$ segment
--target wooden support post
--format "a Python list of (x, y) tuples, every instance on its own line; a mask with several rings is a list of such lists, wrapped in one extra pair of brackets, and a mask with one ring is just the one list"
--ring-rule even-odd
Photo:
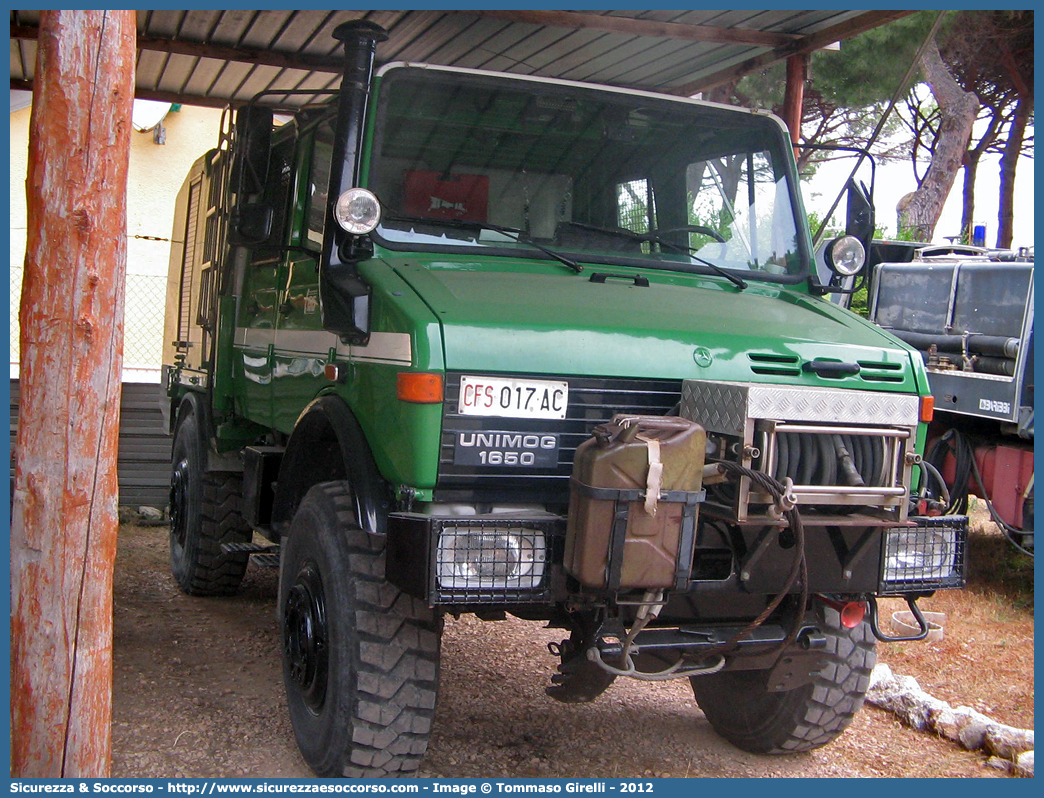
[(109, 774), (112, 665), (112, 578), (117, 532), (117, 454), (126, 254), (126, 194), (135, 62), (135, 11), (42, 11), (30, 131), (27, 194), (28, 230), (21, 305), (21, 402), (11, 536), (11, 775), (17, 777), (103, 777)]
[[(802, 53), (788, 57), (786, 64), (786, 81), (783, 116), (789, 130), (793, 144), (796, 145), (800, 142), (804, 92), (804, 87), (808, 71), (808, 54)], [(799, 150), (795, 145), (795, 158), (798, 157)]]

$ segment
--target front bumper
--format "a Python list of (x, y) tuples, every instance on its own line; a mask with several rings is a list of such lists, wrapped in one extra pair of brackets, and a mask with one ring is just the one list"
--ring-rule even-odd
[[(550, 606), (586, 594), (581, 586), (565, 576), (561, 566), (564, 554), (565, 520), (549, 514), (441, 517), (412, 513), (396, 513), (389, 516), (386, 576), (392, 583), (431, 606)], [(966, 577), (967, 519), (964, 515), (909, 518), (906, 526), (862, 529), (813, 527), (806, 530), (806, 556), (810, 592), (848, 596), (867, 595), (898, 596), (964, 587)], [(721, 541), (709, 540), (705, 533), (698, 534), (687, 588), (673, 592), (692, 595), (695, 601), (708, 601), (726, 611), (738, 597), (776, 594), (785, 582), (797, 549), (781, 545), (778, 528), (736, 530), (729, 563), (708, 578), (698, 570), (703, 551), (721, 555)], [(606, 598), (604, 590), (589, 595)]]

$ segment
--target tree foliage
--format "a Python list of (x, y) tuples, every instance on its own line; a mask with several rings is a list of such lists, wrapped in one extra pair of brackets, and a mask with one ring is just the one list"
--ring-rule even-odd
[[(979, 162), (985, 153), (1001, 154), (1001, 191), (998, 245), (1010, 246), (1015, 168), (1019, 154), (1032, 154), (1033, 84), (1033, 10), (975, 11), (947, 12), (935, 39), (939, 59), (931, 52), (936, 76), (930, 80), (949, 96), (945, 101), (912, 87), (871, 152), (880, 160), (910, 158), (921, 195), (909, 202), (940, 208), (958, 170), (964, 167), (964, 209), (962, 226), (968, 231), (974, 211), (974, 184)], [(922, 11), (844, 41), (839, 51), (820, 51), (812, 55), (802, 114), (802, 139), (811, 144), (865, 145), (938, 16), (938, 11)], [(776, 65), (721, 90), (715, 99), (782, 112), (785, 67)], [(973, 112), (955, 87), (976, 97), (980, 106), (977, 138), (969, 138), (970, 124), (955, 119)], [(804, 176), (814, 172), (817, 164), (834, 156), (806, 149), (799, 157), (799, 168)], [(918, 238), (930, 238), (934, 230), (933, 211), (929, 208), (919, 215)], [(930, 70), (924, 60), (918, 78), (924, 80)], [(935, 169), (923, 167), (934, 159)], [(955, 162), (954, 150), (962, 154)]]
[[(1002, 171), (998, 246), (1010, 246), (1013, 211), (1014, 168), (1019, 155), (1032, 156), (1033, 139), (1024, 132), (1032, 120), (1033, 48), (1033, 11), (956, 11), (944, 36), (939, 36), (939, 51), (950, 73), (962, 89), (975, 95), (980, 103), (976, 136), (971, 139), (963, 156), (964, 177), (963, 181), (962, 234), (966, 242), (970, 240), (975, 206), (974, 188), (980, 161), (985, 154), (1000, 155)], [(911, 91), (906, 99), (901, 116), (911, 139), (910, 155), (919, 186), (924, 178), (920, 164), (934, 156), (940, 133), (941, 111), (935, 97)]]
[(995, 11), (963, 11), (956, 14), (956, 23), (940, 49), (956, 78), (966, 90), (974, 93), (989, 113), (990, 126), (978, 145), (969, 149), (966, 159), (966, 173), (963, 224), (967, 230), (974, 209), (973, 180), (982, 153), (996, 146), (1001, 153), (1000, 172), (1000, 195), (997, 246), (1007, 247), (1011, 245), (1014, 210), (1014, 184), (1017, 161), (1020, 155), (1032, 153), (1032, 137), (1025, 134), (1033, 116), (1034, 45), (1034, 12), (1030, 10), (999, 10)]
[[(907, 72), (914, 57), (935, 19), (935, 12), (920, 12), (844, 41), (839, 51), (818, 51), (811, 57), (802, 115), (802, 137), (806, 144), (827, 144), (843, 146), (864, 146)], [(744, 78), (733, 91), (732, 101), (754, 107), (764, 107), (781, 114), (783, 106), (784, 65), (779, 64)], [(900, 120), (892, 118), (886, 127), (883, 135), (872, 151), (876, 158), (886, 161), (907, 157), (909, 144), (895, 145), (889, 142), (901, 126)], [(835, 156), (807, 149), (799, 156), (799, 168), (804, 176), (814, 173), (816, 164)]]
[(967, 149), (980, 105), (975, 94), (964, 89), (954, 77), (951, 69), (942, 58), (936, 42), (932, 40), (923, 51), (920, 62), (938, 108), (938, 128), (932, 148), (929, 168), (916, 189), (903, 197), (899, 203), (899, 229), (911, 231), (915, 239), (930, 241)]

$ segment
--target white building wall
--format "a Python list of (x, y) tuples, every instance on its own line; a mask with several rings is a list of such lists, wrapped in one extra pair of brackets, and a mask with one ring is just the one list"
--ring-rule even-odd
[[(217, 145), (221, 110), (184, 105), (164, 117), (165, 144), (155, 144), (153, 131), (132, 133), (127, 198), (127, 254), (124, 365), (124, 382), (159, 382), (160, 375), (166, 278), (175, 199), (190, 166), (200, 155)], [(10, 238), (10, 342), (11, 378), (17, 378), (19, 355), (18, 313), (27, 229), (25, 190), (27, 168), (30, 107), (11, 112), (10, 118), (10, 192), (11, 227)]]

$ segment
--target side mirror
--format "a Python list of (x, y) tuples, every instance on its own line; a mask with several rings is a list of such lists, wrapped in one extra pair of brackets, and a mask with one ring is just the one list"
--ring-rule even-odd
[(268, 174), (271, 151), (271, 140), (274, 115), (272, 109), (248, 105), (239, 110), (236, 117), (234, 150), (231, 170), (231, 185), (241, 203), (248, 196), (263, 193)]
[(874, 208), (865, 185), (856, 183), (852, 178), (847, 184), (846, 235), (856, 238), (863, 245), (864, 255), (869, 252), (875, 226)]
[(234, 146), (230, 178), (232, 189), (235, 193), (236, 202), (231, 219), (230, 242), (237, 245), (255, 245), (263, 243), (271, 236), (274, 216), (274, 209), (263, 201), (270, 166), (273, 110), (248, 104), (239, 110), (236, 117)]
[(326, 266), (322, 271), (320, 281), (320, 303), (324, 329), (338, 334), (343, 340), (356, 345), (364, 345), (369, 341), (370, 321), (370, 302), (372, 291), (369, 285), (359, 277), (351, 265), (343, 263)]
[[(320, 302), (324, 329), (334, 332), (350, 343), (362, 345), (369, 340), (371, 287), (359, 277), (354, 264), (371, 256), (373, 252), (372, 243), (366, 236), (376, 228), (381, 218), (381, 206), (376, 196), (367, 189), (355, 187), (343, 192), (332, 204), (332, 215), (337, 224), (336, 233), (341, 240), (332, 248), (330, 260), (320, 267)], [(333, 225), (328, 224), (325, 235), (334, 236)]]
[(828, 290), (844, 295), (853, 293), (859, 286), (855, 284), (855, 278), (864, 271), (868, 263), (868, 254), (874, 231), (874, 209), (865, 186), (861, 185), (850, 179), (846, 187), (847, 198), (846, 219), (846, 234), (829, 242), (824, 253), (826, 264), (833, 273)]
[(237, 204), (233, 218), (229, 237), (231, 242), (236, 245), (255, 245), (263, 243), (271, 237), (274, 218), (273, 208), (268, 204), (243, 202)]

